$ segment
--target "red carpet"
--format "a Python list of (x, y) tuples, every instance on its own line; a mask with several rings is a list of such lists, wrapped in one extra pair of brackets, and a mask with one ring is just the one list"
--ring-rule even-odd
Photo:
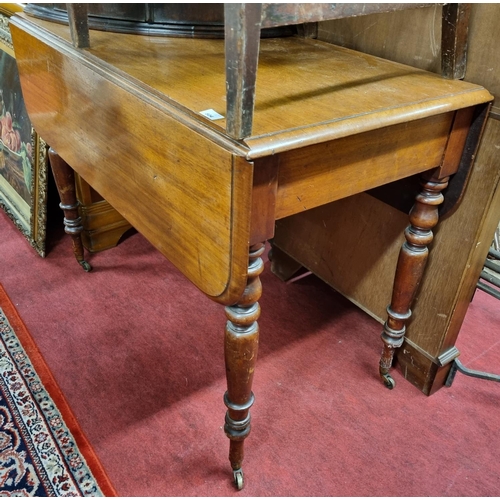
[[(2, 346), (6, 347), (2, 355), (2, 375), (8, 375), (4, 379), (6, 392), (2, 407), (9, 415), (2, 415), (0, 438), (0, 496), (94, 496), (101, 493), (108, 497), (117, 495), (90, 445), (81, 430), (63, 395), (25, 326), (1, 285), (0, 286), (0, 308), (3, 316), (2, 327)], [(29, 393), (31, 387), (36, 387), (36, 396)], [(58, 410), (52, 410), (54, 403)], [(29, 415), (28, 420), (21, 415)], [(82, 466), (82, 460), (87, 464)]]
[[(46, 260), (38, 257), (2, 212), (0, 216), (0, 279), (26, 324), (119, 495), (126, 496), (500, 496), (500, 464), (499, 409), (500, 385), (457, 375), (453, 386), (427, 398), (395, 372), (397, 387), (393, 392), (384, 388), (377, 377), (381, 326), (313, 276), (287, 286), (270, 273), (268, 266), (262, 276), (263, 286), (260, 353), (255, 377), (252, 433), (247, 441), (245, 469), (246, 487), (240, 494), (233, 489), (227, 456), (228, 444), (222, 428), (224, 423), (223, 308), (207, 299), (139, 235), (134, 235), (112, 250), (89, 257), (95, 271), (85, 274), (72, 258), (70, 241), (53, 230), (49, 231), (50, 248)], [(462, 363), (471, 368), (500, 372), (499, 301), (477, 291), (458, 342)]]

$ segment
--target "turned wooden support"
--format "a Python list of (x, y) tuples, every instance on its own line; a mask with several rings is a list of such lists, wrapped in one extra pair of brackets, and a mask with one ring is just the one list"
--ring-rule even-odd
[(225, 432), (230, 440), (230, 447), (229, 458), (233, 471), (235, 483), (239, 490), (243, 487), (243, 474), (241, 469), (244, 456), (244, 441), (250, 432), (250, 414), (249, 410), (254, 401), (254, 396), (251, 390), (258, 349), (259, 329), (257, 321), (260, 315), (260, 308), (258, 301), (262, 292), (262, 287), (259, 277), (264, 267), (261, 257), (265, 248), (263, 243), (250, 247), (247, 285), (243, 294), (237, 304), (225, 308), (227, 319), (225, 334), (225, 358), (227, 385), (227, 391), (224, 396), (224, 402), (228, 409), (225, 420)]
[(392, 366), (395, 350), (403, 344), (407, 321), (412, 316), (410, 308), (423, 275), (429, 252), (428, 246), (433, 240), (432, 228), (436, 226), (438, 219), (438, 207), (444, 200), (441, 191), (447, 187), (449, 176), (439, 179), (435, 170), (423, 174), (421, 184), (423, 189), (417, 196), (409, 215), (410, 224), (405, 231), (406, 242), (402, 246), (398, 259), (391, 302), (387, 309), (388, 317), (381, 336), (384, 343), (380, 364), (380, 375), (386, 386), (392, 389), (396, 383), (388, 373)]
[(73, 170), (57, 153), (54, 149), (50, 148), (49, 153), (50, 163), (61, 202), (59, 206), (64, 211), (64, 218), (65, 232), (71, 236), (75, 258), (86, 272), (90, 271), (93, 268), (84, 260), (84, 250), (81, 238), (81, 232), (83, 231), (82, 220), (79, 214), (78, 208), (79, 204), (76, 195), (75, 179)]

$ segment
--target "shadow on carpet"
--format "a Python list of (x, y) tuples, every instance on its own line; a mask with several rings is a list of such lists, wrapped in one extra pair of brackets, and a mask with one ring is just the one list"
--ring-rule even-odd
[(39, 351), (12, 303), (0, 284), (0, 496), (116, 496), (116, 492), (86, 439)]

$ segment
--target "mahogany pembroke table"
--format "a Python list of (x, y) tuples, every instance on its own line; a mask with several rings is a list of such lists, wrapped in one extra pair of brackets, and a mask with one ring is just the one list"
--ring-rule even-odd
[[(411, 304), (425, 265), (444, 190), (454, 173), (469, 166), (462, 153), (471, 160), (480, 135), (485, 111), (493, 97), (484, 88), (308, 38), (293, 37), (262, 39), (259, 46), (259, 29), (273, 24), (269, 6), (293, 4), (226, 4), (225, 40), (155, 37), (94, 31), (85, 30), (86, 15), (70, 8), (70, 27), (18, 14), (11, 19), (11, 29), (26, 106), (34, 127), (52, 148), (51, 161), (62, 202), (67, 233), (73, 234), (75, 256), (86, 267), (78, 234), (80, 228), (73, 184), (73, 168), (207, 296), (226, 307), (225, 356), (227, 379), (225, 431), (230, 440), (230, 461), (237, 488), (243, 487), (243, 444), (250, 431), (250, 408), (255, 398), (251, 390), (258, 346), (263, 242), (272, 238), (276, 220), (421, 172), (421, 191), (416, 198), (397, 265), (392, 298), (382, 336), (384, 343), (380, 366), (381, 378), (390, 389), (395, 384), (389, 373), (395, 349), (402, 345)], [(332, 16), (342, 4), (310, 4), (325, 7), (318, 15), (284, 16), (277, 23), (315, 21)]]

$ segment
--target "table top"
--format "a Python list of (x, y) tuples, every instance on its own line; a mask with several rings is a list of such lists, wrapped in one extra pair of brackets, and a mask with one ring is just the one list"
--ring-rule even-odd
[[(465, 82), (445, 79), (435, 74), (316, 40), (292, 37), (261, 40), (253, 131), (251, 136), (237, 144), (225, 134), (225, 118), (212, 121), (199, 113), (205, 110), (213, 110), (224, 117), (226, 104), (224, 40), (173, 38), (111, 33), (91, 30), (91, 48), (79, 53), (91, 65), (99, 61), (99, 66), (114, 74), (123, 85), (136, 86), (139, 92), (150, 92), (166, 106), (195, 120), (200, 131), (217, 136), (249, 159), (430, 116), (489, 101), (493, 98), (483, 87)], [(21, 15), (37, 28), (37, 37), (47, 37), (73, 51), (69, 27)]]
[(257, 79), (257, 94), (253, 136), (237, 142), (225, 133), (225, 120), (211, 121), (199, 113), (207, 108), (225, 114), (225, 62), (223, 41), (152, 37), (91, 31), (91, 50), (74, 49), (67, 26), (37, 20), (21, 14), (11, 17), (11, 29), (26, 107), (36, 130), (57, 153), (198, 287), (211, 298), (226, 305), (237, 302), (246, 285), (249, 245), (272, 237), (274, 220), (441, 165), (453, 125), (455, 111), (492, 100), (489, 92), (479, 86), (457, 81), (450, 81), (433, 74), (321, 42), (298, 38), (263, 40)]

